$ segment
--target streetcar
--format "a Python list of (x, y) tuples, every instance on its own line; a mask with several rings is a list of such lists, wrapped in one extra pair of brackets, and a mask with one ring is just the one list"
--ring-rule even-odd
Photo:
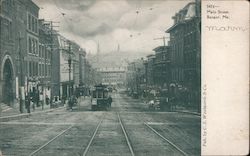
[(94, 87), (91, 93), (91, 109), (94, 110), (106, 110), (111, 107), (112, 99), (109, 91), (107, 86), (102, 84), (101, 84), (94, 86)]

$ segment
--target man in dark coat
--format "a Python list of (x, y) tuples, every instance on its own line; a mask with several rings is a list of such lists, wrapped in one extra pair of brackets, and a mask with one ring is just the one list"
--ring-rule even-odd
[(69, 101), (68, 102), (70, 110), (73, 110), (74, 98), (72, 95), (70, 98), (69, 96)]
[(28, 113), (30, 113), (30, 97), (26, 95), (25, 98), (25, 106), (27, 110)]
[(111, 107), (112, 99), (112, 97), (110, 95), (108, 98), (108, 103), (109, 107)]

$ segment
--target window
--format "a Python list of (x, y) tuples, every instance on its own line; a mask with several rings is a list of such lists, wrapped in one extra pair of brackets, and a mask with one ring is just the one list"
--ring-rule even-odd
[(38, 55), (39, 51), (38, 39), (37, 41), (37, 39), (30, 36), (28, 38), (28, 53)]
[(41, 58), (41, 45), (39, 43), (39, 51), (38, 49), (39, 53), (39, 57)]
[(48, 57), (48, 51), (46, 47), (45, 52), (45, 59), (49, 58)]
[(45, 66), (45, 71), (44, 74), (46, 78), (47, 76), (47, 64), (43, 65)]
[(31, 31), (35, 32), (34, 31), (34, 18), (32, 16), (31, 21)]
[(29, 67), (28, 74), (31, 78), (32, 74), (31, 75), (32, 72), (32, 65), (30, 61), (29, 63)]
[(34, 24), (35, 30), (33, 31), (37, 33), (38, 32), (37, 29), (37, 19), (35, 19), (35, 22)]
[(31, 75), (34, 76), (35, 76), (35, 62), (32, 62), (32, 70)]
[(38, 64), (38, 76), (41, 76), (41, 64)]
[(34, 54), (38, 54), (37, 49), (37, 40), (34, 40), (35, 45), (34, 48)]
[(39, 76), (39, 74), (38, 71), (39, 73), (38, 68), (38, 63), (36, 63), (36, 76)]
[(49, 65), (47, 63), (47, 76), (49, 76)]
[(51, 67), (53, 66), (49, 65), (48, 73), (49, 71), (48, 75), (51, 76)]
[(33, 55), (34, 51), (34, 39), (32, 37), (31, 42), (31, 52)]
[(42, 64), (42, 76), (44, 76), (44, 64)]
[(32, 15), (28, 14), (28, 29), (31, 30), (31, 16)]
[(32, 53), (32, 44), (31, 39), (32, 38), (28, 37), (28, 45), (29, 43), (28, 48), (28, 52), (31, 53)]
[(38, 33), (38, 22), (37, 18), (29, 13), (28, 13), (27, 17), (28, 16), (27, 22), (28, 20), (27, 25), (28, 30), (29, 30), (35, 33)]
[(42, 52), (42, 58), (45, 58), (45, 47), (43, 45)]
[(10, 40), (12, 37), (12, 22), (9, 22), (8, 29), (8, 34)]

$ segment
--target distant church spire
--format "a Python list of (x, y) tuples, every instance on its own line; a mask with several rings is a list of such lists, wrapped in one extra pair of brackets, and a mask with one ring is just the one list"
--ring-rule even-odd
[(118, 43), (117, 52), (120, 52), (120, 45)]
[(97, 61), (99, 64), (100, 51), (100, 47), (99, 42), (98, 40), (97, 51)]

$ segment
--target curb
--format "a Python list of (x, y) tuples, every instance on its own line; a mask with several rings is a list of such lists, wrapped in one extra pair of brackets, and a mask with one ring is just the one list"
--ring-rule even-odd
[(192, 112), (186, 111), (177, 111), (175, 112), (182, 113), (183, 113), (195, 115), (200, 117), (201, 115), (201, 113)]
[(13, 120), (27, 118), (33, 115), (33, 114), (37, 114), (50, 112), (61, 109), (65, 108), (65, 106), (57, 108), (56, 108), (43, 111), (41, 111), (30, 113), (19, 114), (15, 115), (0, 117), (0, 122), (5, 122)]

